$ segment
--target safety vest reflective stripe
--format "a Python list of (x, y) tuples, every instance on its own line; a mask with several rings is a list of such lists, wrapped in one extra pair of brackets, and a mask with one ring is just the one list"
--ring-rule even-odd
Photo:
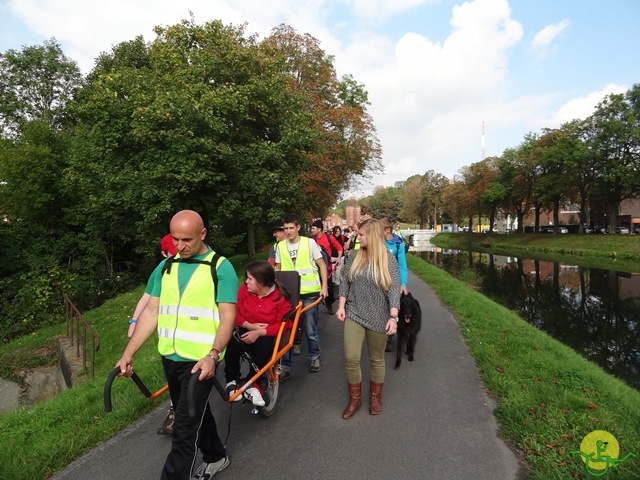
[(165, 328), (158, 328), (158, 336), (162, 338), (180, 340), (196, 343), (204, 344), (208, 345), (212, 345), (216, 335), (209, 334), (190, 332), (183, 330), (176, 330)]
[(161, 305), (159, 308), (159, 314), (189, 316), (193, 320), (202, 318), (203, 319), (207, 319), (219, 321), (219, 311), (205, 308), (171, 305)]
[(297, 272), (302, 275), (314, 274), (317, 271), (314, 269), (296, 269)]

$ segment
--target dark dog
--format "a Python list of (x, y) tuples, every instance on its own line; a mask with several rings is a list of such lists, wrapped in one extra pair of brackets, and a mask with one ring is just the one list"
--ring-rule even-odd
[(410, 362), (414, 360), (413, 356), (418, 333), (421, 327), (422, 314), (419, 302), (409, 294), (402, 294), (401, 296), (397, 334), (397, 347), (395, 369), (399, 368), (401, 364), (402, 352), (405, 341), (406, 343), (406, 353)]

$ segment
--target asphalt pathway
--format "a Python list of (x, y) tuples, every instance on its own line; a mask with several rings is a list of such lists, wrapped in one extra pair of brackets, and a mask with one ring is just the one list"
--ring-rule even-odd
[[(497, 435), (497, 424), (492, 412), (494, 405), (485, 392), (476, 366), (463, 340), (456, 320), (426, 285), (411, 273), (408, 287), (422, 305), (423, 322), (416, 348), (414, 363), (404, 357), (400, 370), (394, 370), (395, 353), (387, 353), (387, 371), (383, 395), (384, 412), (378, 416), (368, 415), (368, 385), (363, 384), (363, 406), (351, 420), (342, 420), (341, 414), (348, 401), (346, 378), (343, 367), (341, 324), (320, 305), (320, 335), (322, 351), (322, 370), (318, 373), (309, 373), (304, 341), (302, 355), (294, 358), (293, 379), (281, 385), (277, 411), (272, 418), (264, 419), (251, 413), (251, 405), (236, 403), (232, 406), (222, 402), (215, 391), (212, 395), (213, 409), (221, 439), (225, 439), (230, 424), (227, 448), (231, 463), (216, 479), (361, 479), (508, 480), (522, 478), (524, 474), (515, 455)], [(156, 430), (167, 412), (165, 404), (76, 461), (52, 479), (64, 480), (158, 479), (171, 442), (169, 437), (156, 435)], [(363, 369), (363, 378), (369, 378), (366, 364)]]

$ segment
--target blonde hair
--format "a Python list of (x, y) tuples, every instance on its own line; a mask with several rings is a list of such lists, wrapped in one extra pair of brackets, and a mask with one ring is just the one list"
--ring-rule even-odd
[(392, 282), (389, 270), (388, 252), (384, 235), (384, 229), (380, 221), (373, 219), (366, 219), (358, 224), (358, 230), (366, 235), (367, 243), (367, 248), (361, 246), (351, 266), (348, 277), (351, 282), (360, 275), (362, 275), (367, 268), (371, 269), (374, 282), (386, 292), (390, 289)]

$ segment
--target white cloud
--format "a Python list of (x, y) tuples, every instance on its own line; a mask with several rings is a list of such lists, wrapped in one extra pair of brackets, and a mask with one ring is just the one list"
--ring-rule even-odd
[(559, 34), (569, 27), (570, 23), (568, 20), (564, 20), (558, 23), (546, 26), (537, 33), (536, 34), (530, 44), (531, 47), (539, 58), (545, 57), (549, 51), (553, 42)]
[(9, 0), (9, 9), (34, 32), (45, 38), (55, 37), (63, 45), (66, 54), (78, 62), (85, 74), (91, 69), (99, 53), (111, 50), (112, 46), (142, 35), (147, 41), (156, 38), (152, 28), (159, 25), (172, 25), (189, 18), (192, 11), (198, 24), (220, 18), (223, 23), (238, 25), (248, 22), (247, 33), (257, 33), (263, 36), (268, 35), (271, 29), (281, 23), (294, 25), (298, 31), (327, 39), (330, 46), (336, 46), (324, 24), (326, 14), (323, 6), (326, 0), (308, 0), (301, 2), (294, 0), (274, 0), (267, 2), (260, 0), (191, 0), (178, 2), (173, 0), (112, 0), (108, 2), (97, 2), (82, 0)]
[[(522, 25), (510, 18), (510, 10), (506, 0), (476, 0), (453, 8), (451, 23), (453, 30), (441, 44), (417, 33), (407, 32), (393, 46), (379, 38), (372, 42), (366, 37), (351, 44), (346, 53), (349, 59), (347, 63), (357, 70), (356, 77), (365, 84), (370, 93), (371, 111), (377, 126), (384, 151), (385, 175), (375, 179), (390, 185), (414, 174), (432, 170), (451, 177), (461, 165), (460, 158), (467, 165), (481, 159), (481, 122), (496, 119), (494, 126), (506, 115), (500, 113), (502, 108), (508, 108), (507, 95), (509, 88), (508, 63), (508, 50), (519, 42), (523, 35)], [(386, 59), (369, 63), (370, 58)], [(523, 118), (527, 112), (518, 110)], [(359, 64), (358, 58), (365, 60)]]
[(564, 123), (577, 119), (585, 119), (594, 113), (596, 106), (607, 96), (613, 94), (624, 94), (628, 90), (628, 86), (613, 84), (609, 84), (603, 89), (578, 98), (571, 99), (560, 107), (552, 118), (545, 120), (544, 127), (555, 128), (560, 126)]
[(371, 19), (376, 19), (381, 20), (385, 19), (389, 16), (406, 11), (423, 4), (435, 1), (436, 0), (345, 0), (345, 2), (353, 11), (356, 16)]

